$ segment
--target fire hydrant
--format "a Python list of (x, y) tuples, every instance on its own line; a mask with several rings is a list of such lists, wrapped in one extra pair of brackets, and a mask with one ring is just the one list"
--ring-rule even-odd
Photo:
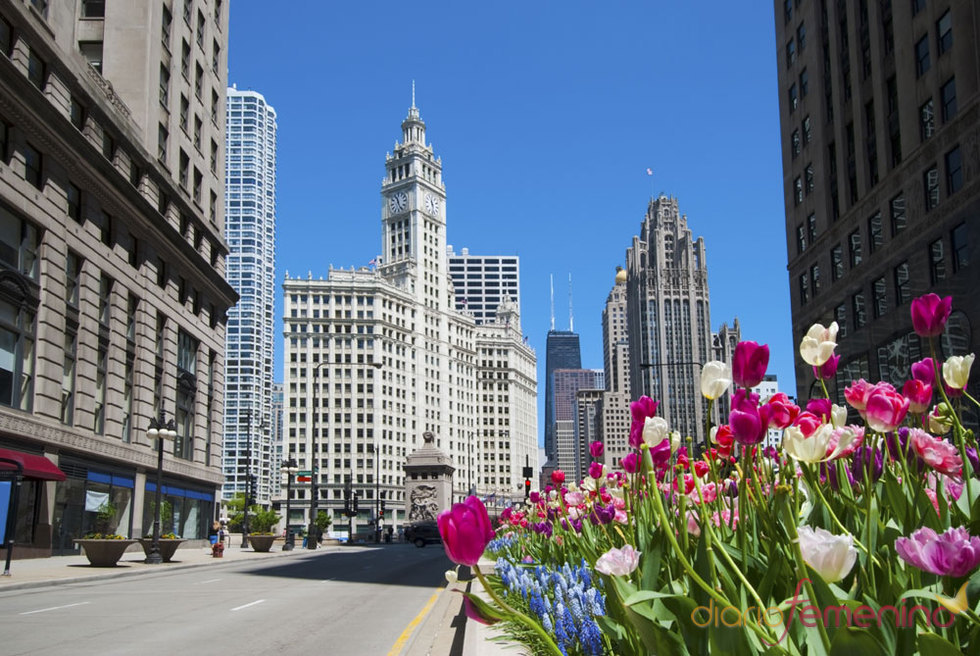
[(212, 545), (212, 556), (215, 558), (223, 558), (224, 544), (221, 540)]

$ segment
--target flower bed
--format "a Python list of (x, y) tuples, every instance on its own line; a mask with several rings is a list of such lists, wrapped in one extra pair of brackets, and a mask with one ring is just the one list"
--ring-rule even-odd
[[(702, 448), (676, 434), (657, 413), (657, 401), (644, 397), (631, 404), (630, 453), (615, 472), (600, 464), (602, 444), (590, 445), (594, 461), (584, 481), (566, 483), (558, 470), (546, 490), (531, 493), (526, 506), (506, 510), (495, 532), (480, 500), (473, 496), (439, 516), (439, 528), (450, 559), (472, 567), (494, 602), (467, 597), (467, 615), (488, 624), (503, 621), (511, 634), (540, 653), (560, 654), (887, 654), (980, 653), (980, 485), (976, 438), (961, 422), (963, 407), (978, 404), (966, 391), (974, 355), (950, 356), (940, 363), (934, 344), (950, 314), (951, 300), (930, 294), (912, 301), (913, 326), (929, 345), (931, 356), (913, 365), (901, 391), (884, 382), (853, 381), (843, 393), (851, 412), (830, 400), (824, 381), (835, 376), (837, 325), (814, 325), (799, 345), (802, 358), (810, 365), (824, 393), (798, 405), (782, 393), (764, 400), (750, 390), (762, 380), (768, 365), (768, 348), (750, 341), (737, 344), (732, 364), (710, 362), (702, 369), (701, 388), (710, 405), (735, 385), (727, 424), (706, 427), (712, 442)], [(782, 448), (761, 448), (769, 429), (783, 430)], [(485, 549), (498, 560), (489, 577), (476, 565)]]

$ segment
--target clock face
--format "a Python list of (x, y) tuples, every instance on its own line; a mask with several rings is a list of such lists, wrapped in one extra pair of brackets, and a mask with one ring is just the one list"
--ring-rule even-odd
[(404, 211), (407, 206), (408, 202), (407, 194), (404, 192), (399, 192), (389, 197), (388, 202), (389, 212), (393, 214)]
[(425, 196), (425, 208), (428, 213), (434, 215), (438, 214), (440, 201), (436, 196), (427, 193)]

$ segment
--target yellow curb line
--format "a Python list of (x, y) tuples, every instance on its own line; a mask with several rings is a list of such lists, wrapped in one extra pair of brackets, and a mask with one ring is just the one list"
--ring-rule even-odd
[(397, 656), (400, 652), (416, 627), (424, 618), (432, 608), (442, 590), (440, 587), (430, 598), (419, 613), (407, 626), (396, 641), (386, 656)]

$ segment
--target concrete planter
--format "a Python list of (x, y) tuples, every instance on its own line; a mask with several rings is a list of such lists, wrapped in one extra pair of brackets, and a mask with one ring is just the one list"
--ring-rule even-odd
[[(180, 544), (186, 540), (181, 539), (159, 539), (159, 552), (164, 563), (170, 562)], [(142, 538), (139, 541), (146, 556), (150, 555), (152, 548), (153, 538)]]
[(109, 539), (74, 539), (75, 543), (81, 546), (92, 567), (114, 567), (125, 551), (132, 545), (136, 544), (138, 540), (132, 539), (113, 540)]
[(277, 536), (273, 535), (249, 535), (248, 538), (249, 543), (253, 550), (257, 552), (269, 552)]

